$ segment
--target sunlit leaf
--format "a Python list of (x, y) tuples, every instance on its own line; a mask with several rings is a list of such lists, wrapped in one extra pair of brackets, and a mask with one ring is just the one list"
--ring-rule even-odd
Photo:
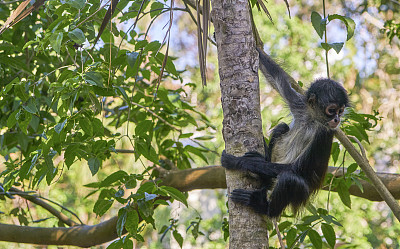
[(83, 44), (86, 40), (85, 36), (82, 30), (78, 28), (77, 28), (72, 31), (68, 33), (68, 37), (72, 39), (75, 43), (79, 44)]

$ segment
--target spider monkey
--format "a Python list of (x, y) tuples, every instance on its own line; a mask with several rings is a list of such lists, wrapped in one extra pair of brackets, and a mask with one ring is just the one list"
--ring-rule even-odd
[[(291, 206), (295, 214), (321, 186), (326, 172), (331, 150), (334, 131), (338, 126), (345, 107), (350, 106), (346, 90), (337, 82), (327, 78), (319, 79), (312, 83), (303, 97), (291, 87), (288, 74), (261, 49), (257, 49), (259, 53), (260, 69), (270, 83), (280, 94), (288, 105), (293, 117), (290, 127), (284, 123), (279, 124), (273, 129), (269, 145), (265, 144), (265, 157), (256, 152), (249, 152), (240, 158), (223, 152), (221, 159), (222, 166), (228, 169), (232, 169), (252, 172), (259, 176), (263, 185), (262, 189), (252, 190), (234, 189), (229, 197), (234, 201), (252, 207), (256, 212), (265, 214), (272, 218), (278, 218), (287, 206)], [(272, 188), (272, 192), (268, 198), (266, 192)]]

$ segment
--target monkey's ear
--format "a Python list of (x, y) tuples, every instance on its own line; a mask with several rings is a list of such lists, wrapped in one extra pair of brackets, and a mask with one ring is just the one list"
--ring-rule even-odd
[(316, 95), (313, 93), (311, 93), (308, 98), (307, 101), (311, 106), (312, 104), (312, 106), (316, 104)]

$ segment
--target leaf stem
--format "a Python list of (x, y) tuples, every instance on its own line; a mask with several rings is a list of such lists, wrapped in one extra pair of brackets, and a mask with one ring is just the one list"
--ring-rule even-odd
[[(328, 57), (328, 50), (325, 50), (325, 56), (327, 72), (327, 77), (330, 78), (329, 66)], [(326, 15), (325, 0), (323, 0), (323, 10), (324, 20), (326, 20)], [(325, 24), (325, 42), (327, 45), (327, 29)]]

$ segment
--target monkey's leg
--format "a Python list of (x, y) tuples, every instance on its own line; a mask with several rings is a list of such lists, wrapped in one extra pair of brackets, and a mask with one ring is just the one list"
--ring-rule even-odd
[(268, 216), (273, 217), (279, 217), (283, 210), (290, 204), (293, 208), (294, 212), (297, 212), (300, 207), (305, 204), (308, 199), (310, 195), (310, 190), (308, 185), (304, 178), (298, 175), (291, 171), (286, 171), (288, 172), (284, 172), (278, 176), (277, 182), (270, 197), (269, 205)]
[(247, 152), (243, 157), (238, 157), (228, 154), (224, 150), (222, 153), (221, 160), (222, 166), (228, 169), (233, 169), (253, 172), (254, 173), (266, 179), (269, 178), (276, 178), (279, 173), (292, 169), (290, 164), (282, 164), (267, 162), (264, 157), (260, 154), (256, 152)]
[(230, 197), (234, 202), (242, 204), (253, 208), (255, 212), (263, 214), (267, 214), (268, 212), (268, 203), (266, 195), (267, 188), (263, 188), (261, 189), (255, 190), (251, 190), (237, 189), (233, 190), (230, 196)]
[(279, 138), (290, 130), (289, 126), (285, 123), (280, 123), (279, 125), (275, 126), (275, 127), (272, 132), (268, 148), (268, 152), (265, 153), (269, 155), (269, 160), (266, 160), (270, 162), (272, 157), (272, 151), (274, 146), (276, 142)]

